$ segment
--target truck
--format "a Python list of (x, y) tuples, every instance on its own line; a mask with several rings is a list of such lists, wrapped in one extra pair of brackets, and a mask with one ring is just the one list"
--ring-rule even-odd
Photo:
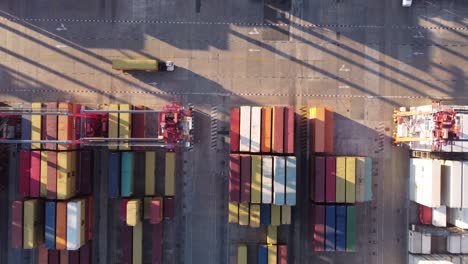
[(174, 62), (170, 61), (163, 61), (152, 59), (112, 59), (112, 68), (116, 70), (127, 71), (137, 71), (158, 72), (171, 72), (175, 70)]

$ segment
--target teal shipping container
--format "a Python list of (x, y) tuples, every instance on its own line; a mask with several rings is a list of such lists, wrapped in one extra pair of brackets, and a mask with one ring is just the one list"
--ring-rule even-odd
[(364, 196), (365, 201), (371, 201), (372, 199), (372, 159), (368, 157), (366, 157), (365, 160), (365, 198)]
[(122, 152), (122, 160), (121, 167), (122, 165), (121, 174), (121, 196), (124, 197), (128, 197), (133, 195), (134, 184), (133, 182), (134, 160), (134, 156), (132, 152)]
[(355, 206), (347, 206), (346, 219), (346, 251), (356, 251), (356, 210)]

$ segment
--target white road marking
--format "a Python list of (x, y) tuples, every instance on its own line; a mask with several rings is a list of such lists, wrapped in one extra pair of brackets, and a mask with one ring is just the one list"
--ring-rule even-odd
[(257, 35), (260, 33), (258, 31), (254, 26), (253, 31), (248, 32), (249, 35)]
[(260, 52), (260, 50), (259, 49), (255, 49), (249, 48), (248, 51), (251, 52)]
[(413, 52), (413, 55), (417, 55), (415, 56), (419, 55), (423, 55), (425, 53), (419, 52)]
[(346, 89), (351, 88), (347, 85), (339, 85), (338, 88), (341, 89)]
[(339, 71), (349, 72), (350, 70), (348, 67), (347, 69), (344, 63), (340, 68)]
[(57, 44), (59, 45), (55, 45), (56, 48), (66, 48), (69, 46), (63, 45)]
[(159, 84), (156, 82), (151, 82), (147, 84), (154, 86), (157, 86)]

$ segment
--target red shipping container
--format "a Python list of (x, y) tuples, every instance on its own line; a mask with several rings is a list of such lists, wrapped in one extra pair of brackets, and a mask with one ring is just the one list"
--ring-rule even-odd
[(240, 164), (240, 156), (237, 154), (230, 154), (230, 164), (229, 185), (229, 201), (232, 202), (239, 202), (240, 200)]
[(71, 251), (66, 250), (62, 250), (59, 252), (60, 256), (60, 264), (69, 264), (69, 252)]
[(431, 225), (432, 223), (432, 209), (433, 208), (422, 205), (419, 205), (419, 219), (421, 224), (426, 224)]
[(120, 219), (125, 222), (126, 221), (127, 209), (127, 204), (129, 200), (130, 199), (121, 199), (120, 206)]
[(48, 250), (46, 249), (44, 244), (40, 244), (38, 250), (38, 263), (40, 264), (44, 263), (48, 264), (49, 263), (48, 258)]
[(23, 246), (23, 201), (13, 201), (11, 209), (11, 215), (12, 213), (11, 220), (12, 221), (11, 228), (11, 238), (12, 248), (22, 248)]
[(88, 241), (92, 239), (93, 223), (93, 214), (94, 202), (93, 197), (89, 197), (88, 200), (88, 205), (89, 203), (88, 209), (86, 212), (86, 216), (88, 220), (88, 225), (87, 239)]
[(336, 158), (334, 157), (326, 157), (326, 184), (325, 182), (326, 190), (325, 195), (326, 195), (325, 199), (327, 203), (334, 203), (336, 199)]
[(150, 207), (150, 218), (149, 222), (152, 224), (157, 224), (161, 223), (162, 219), (162, 200), (159, 198), (154, 198), (151, 200)]
[(30, 173), (30, 196), (35, 198), (40, 196), (40, 187), (41, 165), (41, 152), (37, 150), (33, 150), (35, 151), (31, 151)]
[(171, 219), (174, 217), (174, 197), (165, 196), (164, 199), (163, 204), (164, 218)]
[(161, 223), (153, 225), (152, 244), (152, 264), (162, 264), (163, 262), (162, 255), (163, 257), (163, 241), (164, 243), (163, 234), (163, 227), (164, 227), (163, 223)]
[(314, 220), (313, 239), (313, 243), (314, 251), (324, 251), (325, 241), (325, 207), (321, 205), (315, 205), (314, 208)]
[(273, 126), (272, 137), (272, 149), (274, 153), (283, 153), (284, 151), (284, 107), (274, 107), (273, 110), (273, 123), (272, 128)]
[[(80, 264), (87, 264), (91, 263), (91, 258), (90, 260), (91, 254), (91, 241), (90, 241), (86, 243), (79, 249), (79, 256)], [(129, 240), (126, 240), (127, 243), (129, 243)]]
[(315, 176), (311, 181), (315, 182), (314, 187), (314, 201), (317, 203), (321, 203), (325, 202), (325, 180), (326, 182), (325, 176), (326, 178), (325, 171), (325, 157), (315, 157)]
[(60, 264), (60, 251), (58, 250), (48, 250), (49, 252), (48, 261), (49, 259), (49, 264)]
[(80, 262), (80, 257), (79, 250), (73, 250), (69, 252), (69, 264), (79, 264)]
[(61, 250), (66, 250), (67, 244), (67, 239), (66, 235), (67, 227), (67, 203), (65, 202), (57, 202), (56, 207), (56, 249)]
[(334, 149), (334, 113), (332, 109), (326, 108), (325, 109), (325, 128), (324, 126), (325, 132), (325, 138), (324, 151), (330, 153), (332, 153)]
[[(131, 117), (132, 119), (132, 123), (133, 123), (131, 132), (133, 138), (145, 138), (145, 114), (143, 113), (133, 113)], [(145, 106), (137, 105), (139, 106), (133, 106), (134, 111), (135, 110), (146, 110)]]
[(236, 107), (231, 109), (230, 134), (230, 151), (233, 152), (237, 152), (239, 151), (240, 137), (240, 108)]
[(272, 108), (270, 107), (262, 107), (261, 116), (261, 152), (271, 152), (272, 136)]
[(290, 106), (286, 107), (285, 106), (284, 125), (284, 152), (287, 153), (294, 153), (294, 130), (295, 132), (294, 123), (294, 115), (295, 117), (294, 107)]
[(122, 256), (121, 263), (126, 264), (131, 264), (132, 262), (132, 253), (133, 243), (132, 245), (133, 237), (133, 227), (123, 224), (123, 226), (121, 234), (121, 240)]
[(249, 203), (250, 201), (251, 193), (250, 195), (251, 187), (251, 156), (249, 155), (242, 155), (240, 156), (241, 160), (241, 202), (244, 202)]
[(46, 184), (47, 192), (47, 198), (53, 200), (57, 199), (57, 152), (53, 151), (48, 151), (47, 154), (47, 186)]
[[(82, 106), (80, 104), (76, 104), (76, 113), (78, 114), (75, 118), (75, 127), (74, 131), (75, 133), (73, 139), (76, 140), (80, 139), (81, 137), (81, 118), (80, 113), (81, 115), (81, 110)], [(80, 149), (80, 144), (76, 144), (76, 148)]]
[[(58, 138), (58, 116), (54, 115), (47, 115), (46, 118), (46, 126), (47, 124), (46, 132), (47, 130), (46, 139), (49, 140), (57, 140)], [(56, 103), (47, 103), (47, 110), (52, 111), (56, 111), (57, 107), (58, 109), (58, 104)], [(46, 148), (50, 150), (56, 150), (57, 148), (57, 144), (50, 143), (46, 143)], [(54, 199), (56, 198), (51, 198)]]
[(278, 245), (277, 248), (277, 263), (280, 264), (287, 264), (288, 262), (288, 258), (287, 245)]
[(30, 194), (30, 151), (28, 150), (20, 150), (19, 156), (20, 155), (19, 186), (19, 192), (22, 197), (28, 197)]

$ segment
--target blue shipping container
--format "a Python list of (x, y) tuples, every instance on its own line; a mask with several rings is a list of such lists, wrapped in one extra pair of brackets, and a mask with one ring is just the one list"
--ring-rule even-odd
[(56, 204), (55, 202), (47, 201), (45, 205), (45, 247), (48, 249), (55, 249), (56, 234), (55, 229), (56, 231)]
[(346, 206), (337, 206), (336, 211), (336, 250), (339, 251), (345, 251), (346, 249)]
[(134, 160), (134, 156), (132, 152), (123, 152), (122, 155), (122, 159), (121, 180), (121, 196), (124, 197), (128, 197), (133, 195), (133, 176)]
[(325, 241), (325, 250), (328, 251), (335, 251), (335, 206), (326, 206), (326, 220)]
[(260, 221), (261, 225), (268, 225), (270, 224), (271, 214), (271, 205), (269, 204), (261, 204), (260, 211)]
[(268, 264), (268, 252), (267, 245), (263, 245), (261, 244), (259, 245), (258, 246), (258, 264)]
[(108, 160), (109, 158), (108, 165), (109, 163), (108, 172), (108, 194), (110, 198), (117, 198), (119, 195), (120, 170), (120, 153), (118, 152), (110, 152), (109, 155)]

